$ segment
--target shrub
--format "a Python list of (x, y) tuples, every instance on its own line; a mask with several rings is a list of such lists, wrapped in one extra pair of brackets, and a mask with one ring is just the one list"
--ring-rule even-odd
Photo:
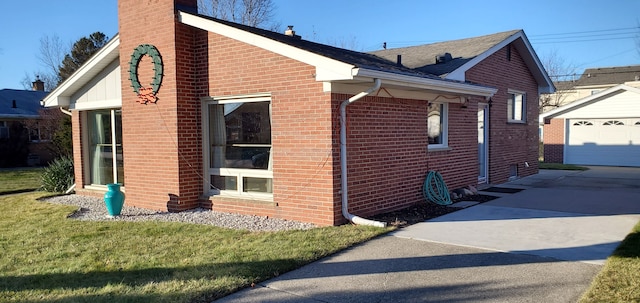
[(73, 162), (70, 156), (64, 156), (54, 160), (49, 166), (45, 168), (42, 177), (42, 189), (51, 192), (64, 192), (75, 183), (74, 182)]

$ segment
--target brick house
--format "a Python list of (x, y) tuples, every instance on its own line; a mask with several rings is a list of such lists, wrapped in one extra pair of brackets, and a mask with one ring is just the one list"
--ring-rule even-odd
[(53, 159), (54, 155), (51, 149), (52, 122), (50, 115), (42, 116), (44, 109), (40, 103), (48, 93), (44, 91), (44, 82), (38, 79), (32, 83), (32, 90), (2, 89), (0, 91), (0, 167), (11, 166), (21, 166), (26, 165), (33, 166), (44, 165)]
[[(123, 183), (128, 205), (173, 211), (204, 207), (219, 211), (269, 216), (333, 226), (348, 221), (373, 223), (361, 218), (423, 202), (421, 187), (428, 169), (440, 170), (450, 189), (478, 184), (478, 142), (484, 143), (485, 175), (480, 181), (497, 183), (537, 172), (537, 104), (525, 100), (537, 100), (538, 92), (553, 88), (523, 32), (517, 30), (469, 60), (462, 78), (442, 76), (376, 55), (351, 51), (306, 41), (289, 29), (285, 35), (198, 15), (195, 0), (164, 0), (151, 3), (129, 0), (119, 0), (119, 34), (45, 100), (48, 106), (68, 107), (73, 114), (76, 193), (86, 195), (102, 195), (108, 182)], [(507, 120), (508, 99), (515, 106), (513, 120)]]

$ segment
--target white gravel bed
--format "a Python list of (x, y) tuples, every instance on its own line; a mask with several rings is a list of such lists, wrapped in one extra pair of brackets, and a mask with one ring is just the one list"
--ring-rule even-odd
[(150, 221), (183, 222), (187, 223), (211, 225), (227, 228), (254, 231), (268, 231), (301, 230), (314, 228), (318, 226), (313, 224), (265, 217), (217, 212), (202, 208), (194, 209), (176, 213), (165, 212), (127, 206), (126, 203), (121, 212), (121, 215), (113, 217), (108, 214), (103, 199), (76, 195), (63, 195), (44, 199), (41, 201), (52, 203), (79, 206), (78, 210), (68, 216), (68, 218), (87, 221)]

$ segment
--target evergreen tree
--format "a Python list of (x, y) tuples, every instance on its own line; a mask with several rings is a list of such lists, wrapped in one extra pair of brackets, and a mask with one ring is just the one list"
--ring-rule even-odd
[(58, 71), (59, 80), (58, 85), (64, 81), (69, 77), (83, 64), (101, 48), (108, 42), (108, 37), (100, 32), (94, 32), (88, 37), (84, 37), (75, 42), (72, 47), (70, 53), (66, 54)]

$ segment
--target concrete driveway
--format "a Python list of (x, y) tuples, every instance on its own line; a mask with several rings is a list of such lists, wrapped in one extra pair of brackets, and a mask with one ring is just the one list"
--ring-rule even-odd
[(416, 224), (354, 247), (337, 254), (219, 300), (219, 302), (576, 302), (600, 269), (603, 262), (640, 219), (640, 168), (591, 167), (590, 171), (543, 171), (539, 174), (498, 186), (526, 189), (514, 194), (498, 194), (500, 198), (425, 222)]

